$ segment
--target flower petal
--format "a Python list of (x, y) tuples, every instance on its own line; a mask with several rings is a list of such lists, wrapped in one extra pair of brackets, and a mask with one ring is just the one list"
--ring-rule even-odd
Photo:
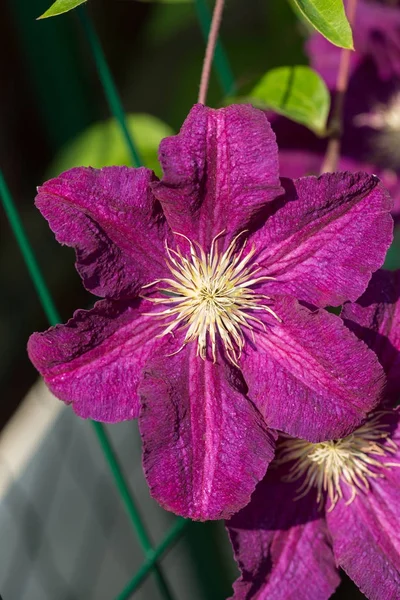
[[(327, 516), (328, 527), (332, 536), (334, 553), (337, 562), (370, 600), (395, 599), (399, 598), (400, 586), (400, 507), (399, 503), (400, 491), (400, 468), (392, 467), (385, 470), (383, 478), (370, 480), (371, 490), (367, 493), (359, 493), (351, 504), (346, 506), (345, 500), (341, 500)], [(398, 424), (394, 440), (400, 448), (400, 433)], [(396, 459), (400, 465), (400, 453), (398, 449)], [(392, 461), (396, 458), (386, 457), (382, 461)]]
[(391, 403), (397, 403), (400, 393), (400, 271), (392, 272), (381, 270), (374, 274), (366, 291), (356, 303), (346, 303), (343, 308), (342, 317), (345, 321), (347, 326), (375, 352), (386, 373), (388, 382), (386, 398)]
[(136, 295), (142, 285), (163, 276), (166, 271), (163, 241), (169, 231), (160, 206), (151, 193), (150, 182), (156, 179), (150, 170), (121, 167), (107, 167), (100, 170), (89, 168), (75, 168), (43, 184), (39, 189), (36, 205), (48, 221), (59, 242), (75, 248), (77, 259), (76, 267), (87, 289), (98, 296), (110, 296), (114, 298)]
[(309, 495), (299, 500), (293, 500), (297, 495), (295, 484), (283, 483), (278, 480), (279, 470), (277, 473), (272, 469), (258, 486), (249, 504), (231, 519), (227, 524), (237, 563), (242, 575), (234, 584), (234, 600), (327, 600), (335, 590), (340, 581), (326, 528), (324, 514), (319, 511), (314, 498)]
[(153, 186), (155, 195), (161, 202), (171, 229), (188, 236), (191, 240), (200, 242), (206, 249), (213, 237), (225, 229), (228, 242), (231, 235), (244, 229), (262, 206), (282, 193), (279, 181), (278, 152), (274, 134), (264, 113), (250, 106), (240, 105), (215, 110), (197, 104), (191, 111), (178, 135), (164, 139), (160, 146), (159, 155), (164, 174), (163, 180)]
[(160, 331), (157, 320), (143, 314), (152, 308), (149, 302), (136, 300), (129, 302), (103, 300), (95, 304), (94, 308), (88, 311), (78, 310), (66, 325), (58, 325), (43, 333), (34, 333), (29, 339), (28, 350), (31, 361), (43, 376), (46, 383), (53, 393), (68, 404), (72, 403), (74, 410), (79, 416), (105, 422), (116, 422), (129, 419), (137, 418), (139, 410), (139, 400), (136, 392), (144, 363), (160, 342), (155, 336)]
[(139, 424), (144, 446), (144, 470), (153, 496), (165, 508), (183, 516), (198, 520), (227, 518), (247, 503), (257, 483), (263, 476), (273, 456), (274, 446), (274, 435), (268, 431), (262, 417), (244, 394), (244, 384), (239, 372), (223, 361), (216, 364), (196, 357), (196, 345), (191, 343), (176, 355), (169, 355), (179, 347), (176, 342), (167, 341), (156, 357), (148, 362), (140, 389), (142, 408), (139, 419)]
[(252, 236), (252, 240), (259, 250), (258, 260), (277, 281), (267, 285), (271, 294), (288, 294), (306, 302), (319, 306), (337, 306), (348, 300), (355, 300), (363, 293), (373, 272), (381, 266), (392, 239), (393, 222), (389, 213), (392, 203), (388, 194), (376, 177), (361, 173), (353, 174), (346, 172), (323, 175), (319, 178), (306, 177), (295, 180), (283, 180), (287, 194), (276, 202), (275, 213), (267, 220), (265, 225)]
[(383, 370), (372, 351), (344, 326), (340, 318), (323, 310), (312, 311), (288, 297), (276, 297), (273, 308), (283, 323), (271, 322), (265, 332), (257, 332), (254, 345), (247, 342), (240, 364), (252, 398), (271, 428), (281, 430), (295, 437), (299, 437), (315, 442), (343, 437), (351, 432), (379, 402), (385, 380)]

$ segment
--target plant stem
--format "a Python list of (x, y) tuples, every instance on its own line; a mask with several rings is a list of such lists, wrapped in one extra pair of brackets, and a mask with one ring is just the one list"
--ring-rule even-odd
[[(320, 173), (336, 171), (340, 156), (342, 127), (344, 99), (348, 86), (350, 71), (351, 50), (346, 49), (342, 49), (341, 52), (335, 92), (333, 109), (329, 125), (330, 135), (324, 159)], [(357, 0), (349, 0), (347, 7), (347, 16), (351, 27), (354, 22), (357, 4)]]
[[(225, 96), (232, 96), (236, 94), (236, 87), (234, 78), (230, 64), (224, 48), (219, 38), (216, 43), (213, 62), (213, 66), (222, 91)], [(211, 24), (211, 13), (206, 0), (195, 0), (195, 5), (200, 27), (206, 42), (207, 42)]]
[(224, 0), (216, 0), (212, 19), (211, 26), (208, 38), (206, 50), (201, 77), (198, 102), (205, 105), (209, 82), (212, 62), (213, 60), (216, 44), (221, 23), (224, 5)]

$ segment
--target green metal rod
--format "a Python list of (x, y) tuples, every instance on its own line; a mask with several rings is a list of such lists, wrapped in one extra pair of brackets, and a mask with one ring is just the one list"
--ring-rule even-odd
[(176, 543), (191, 523), (191, 521), (179, 518), (178, 518), (164, 539), (148, 556), (147, 560), (137, 572), (121, 593), (117, 596), (115, 600), (126, 600), (131, 597), (134, 592), (139, 588), (156, 564), (165, 552), (171, 548), (174, 543)]
[[(231, 67), (223, 46), (219, 39), (216, 45), (213, 64), (220, 86), (225, 96), (228, 96), (236, 94), (236, 85)], [(206, 41), (207, 41), (211, 23), (211, 14), (206, 0), (195, 0), (195, 6), (201, 30)]]
[[(110, 442), (109, 437), (104, 427), (100, 423), (92, 421), (92, 423), (105, 456), (114, 478), (115, 483), (126, 508), (131, 521), (136, 531), (140, 543), (145, 553), (147, 559), (151, 558), (154, 554), (154, 550), (138, 509), (133, 499), (126, 481), (123, 475), (121, 466), (114, 451)], [(155, 562), (153, 567), (158, 586), (163, 596), (167, 600), (173, 600), (173, 596), (170, 591), (168, 585), (160, 568)]]
[(120, 127), (130, 154), (132, 164), (135, 168), (143, 165), (140, 155), (128, 128), (123, 107), (115, 84), (109, 68), (98, 36), (84, 6), (80, 6), (76, 10), (90, 45), (93, 55), (100, 80), (111, 111), (115, 117)]
[[(12, 230), (18, 243), (33, 283), (37, 292), (44, 311), (51, 325), (59, 323), (61, 319), (41, 272), (32, 248), (23, 226), (14, 202), (1, 170), (0, 171), (0, 196)], [(91, 421), (96, 434), (130, 519), (136, 529), (139, 540), (145, 552), (146, 558), (153, 555), (154, 551), (135, 504), (123, 475), (121, 468), (112, 447), (104, 427), (101, 423)], [(173, 600), (167, 584), (160, 569), (155, 565), (155, 574), (161, 592), (166, 600)]]
[(41, 272), (38, 264), (26, 235), (16, 207), (1, 170), (0, 171), (0, 194), (3, 206), (13, 232), (20, 249), (43, 308), (50, 325), (54, 325), (60, 322), (60, 317)]

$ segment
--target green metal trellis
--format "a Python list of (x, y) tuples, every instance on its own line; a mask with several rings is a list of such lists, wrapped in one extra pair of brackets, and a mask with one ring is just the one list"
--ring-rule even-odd
[[(190, 522), (178, 517), (165, 537), (157, 547), (153, 547), (145, 525), (112, 446), (105, 426), (97, 422), (91, 422), (118, 490), (145, 556), (145, 561), (137, 572), (118, 596), (116, 600), (124, 600), (130, 598), (150, 573), (153, 573), (162, 597), (167, 600), (173, 600), (173, 596), (158, 562), (186, 530)], [(60, 322), (59, 314), (36, 259), (10, 192), (2, 172), (0, 170), (0, 195), (4, 209), (46, 316), (50, 326)], [(125, 114), (119, 96), (95, 30), (90, 18), (82, 6), (77, 12), (91, 50), (99, 77), (111, 111), (119, 124), (130, 154), (132, 165), (137, 167), (142, 164), (138, 151), (126, 125)], [(214, 64), (221, 87), (225, 95), (234, 93), (234, 82), (230, 67), (221, 44), (218, 42)], [(210, 13), (205, 0), (196, 0), (197, 12), (203, 33), (206, 37), (210, 24)]]

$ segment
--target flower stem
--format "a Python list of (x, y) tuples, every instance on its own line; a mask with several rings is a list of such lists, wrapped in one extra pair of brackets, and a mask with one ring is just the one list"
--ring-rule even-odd
[[(213, 67), (214, 69), (224, 96), (232, 96), (236, 94), (236, 88), (234, 76), (226, 53), (220, 39), (218, 39), (216, 43), (213, 62)], [(200, 27), (206, 42), (207, 42), (211, 24), (211, 13), (206, 0), (195, 0), (195, 6)]]
[(206, 50), (201, 77), (198, 102), (202, 104), (205, 104), (209, 83), (210, 73), (220, 26), (221, 24), (224, 5), (225, 0), (216, 0), (216, 1), (212, 18), (211, 26), (208, 38)]
[[(342, 49), (341, 52), (335, 92), (333, 108), (329, 126), (330, 134), (325, 156), (320, 173), (336, 171), (340, 156), (342, 127), (344, 99), (347, 90), (350, 72), (350, 63), (352, 50)], [(349, 0), (347, 6), (347, 16), (351, 27), (354, 22), (357, 4), (357, 0)]]

